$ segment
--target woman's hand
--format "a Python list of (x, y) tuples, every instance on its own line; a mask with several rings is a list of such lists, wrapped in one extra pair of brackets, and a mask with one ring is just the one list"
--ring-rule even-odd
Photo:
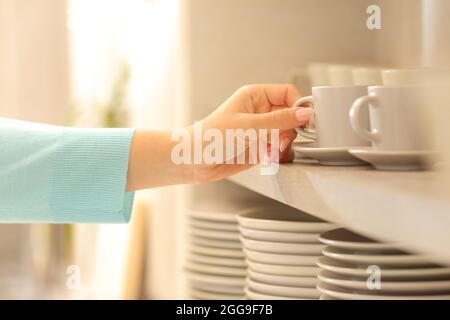
[[(215, 129), (222, 133), (224, 142), (227, 129), (240, 129), (245, 131), (249, 129), (279, 129), (279, 156), (274, 159), (283, 162), (293, 161), (294, 155), (292, 144), (296, 136), (295, 128), (303, 125), (308, 122), (313, 113), (312, 108), (294, 108), (290, 107), (302, 96), (294, 85), (273, 85), (251, 85), (243, 87), (238, 90), (216, 110), (201, 122), (203, 133), (210, 129)], [(231, 165), (224, 162), (228, 159), (211, 164), (175, 164), (171, 156), (173, 149), (178, 143), (171, 140), (171, 133), (137, 130), (132, 145), (129, 168), (127, 190), (132, 190), (172, 184), (195, 183), (202, 183), (221, 179), (253, 166), (249, 163), (239, 164), (233, 161)], [(240, 143), (244, 143), (245, 159), (249, 159), (249, 145), (256, 141), (249, 141), (246, 136)], [(194, 143), (194, 127), (188, 127), (187, 131), (191, 136), (191, 142)], [(266, 149), (270, 149), (270, 137), (267, 142)], [(210, 142), (204, 142), (203, 147)], [(224, 150), (228, 147), (224, 144)], [(193, 161), (193, 152), (191, 157)], [(258, 157), (258, 161), (262, 160)]]

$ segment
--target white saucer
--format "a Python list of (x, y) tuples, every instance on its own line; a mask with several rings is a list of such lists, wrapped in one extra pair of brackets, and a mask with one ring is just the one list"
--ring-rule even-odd
[(238, 228), (237, 219), (235, 223), (223, 222), (222, 221), (214, 222), (209, 221), (200, 219), (192, 218), (191, 218), (189, 222), (189, 226), (191, 226), (197, 228), (213, 230), (227, 231), (231, 231), (238, 232)]
[[(278, 296), (263, 294), (255, 292), (248, 288), (245, 288), (245, 290), (246, 298), (249, 300), (297, 300), (299, 299), (288, 297)], [(308, 299), (300, 299), (303, 300), (310, 300)]]
[(436, 266), (431, 261), (424, 256), (409, 254), (378, 254), (370, 253), (372, 254), (357, 253), (344, 249), (329, 246), (324, 248), (322, 252), (324, 256), (332, 258), (341, 261), (355, 264), (370, 265), (403, 267), (407, 268), (409, 267), (424, 266), (428, 267)]
[(437, 293), (428, 295), (424, 294), (403, 294), (399, 295), (395, 294), (387, 295), (389, 294), (377, 294), (375, 289), (370, 292), (360, 292), (346, 289), (322, 282), (318, 282), (317, 289), (325, 295), (340, 299), (349, 300), (450, 300), (450, 295), (447, 293), (439, 294)]
[(294, 287), (282, 286), (267, 284), (255, 281), (247, 277), (246, 281), (247, 287), (254, 292), (270, 295), (277, 296), (281, 296), (295, 298), (299, 298), (318, 299), (320, 296), (320, 292), (314, 287)]
[(321, 165), (338, 166), (365, 165), (365, 162), (358, 159), (353, 156), (348, 152), (350, 148), (346, 147), (329, 147), (325, 148), (308, 146), (310, 147), (299, 146), (294, 148), (294, 150), (304, 157), (314, 159), (318, 161)]
[(243, 258), (238, 258), (220, 257), (204, 255), (191, 252), (188, 257), (188, 260), (198, 263), (203, 264), (222, 266), (244, 268), (246, 267), (246, 264)]
[(214, 285), (220, 287), (236, 287), (240, 288), (244, 287), (245, 283), (245, 278), (243, 277), (222, 276), (218, 275), (213, 275), (205, 273), (191, 272), (187, 271), (186, 274), (186, 278), (192, 283), (205, 283)]
[(241, 277), (245, 277), (247, 273), (246, 268), (234, 267), (230, 267), (214, 265), (199, 263), (191, 261), (187, 261), (185, 264), (185, 269), (197, 273), (205, 273), (213, 275), (222, 276)]
[(286, 254), (277, 254), (255, 251), (244, 248), (244, 252), (247, 258), (252, 261), (263, 264), (271, 264), (275, 262), (279, 265), (288, 266), (315, 266), (317, 260), (320, 256), (319, 254), (315, 255)]
[(301, 266), (283, 265), (279, 265), (263, 263), (256, 262), (246, 258), (246, 261), (248, 268), (254, 271), (267, 274), (285, 276), (311, 277), (316, 277), (320, 269), (314, 266)]
[(274, 275), (256, 272), (251, 269), (247, 269), (248, 274), (247, 275), (249, 278), (259, 282), (276, 285), (282, 286), (295, 287), (316, 287), (318, 281), (317, 277), (308, 277), (288, 276)]
[(323, 244), (299, 243), (293, 243), (275, 242), (256, 240), (246, 238), (241, 236), (240, 239), (243, 244), (245, 249), (255, 251), (277, 254), (302, 255), (314, 255), (319, 256), (325, 247)]
[[(410, 268), (381, 268), (381, 277), (385, 280), (391, 280), (395, 281), (404, 280), (440, 279), (450, 279), (450, 267), (436, 267)], [(368, 277), (367, 268), (368, 267), (350, 263), (346, 263), (325, 256), (318, 258), (317, 265), (323, 269), (341, 275), (355, 277)]]
[(218, 257), (239, 258), (244, 258), (245, 256), (242, 250), (240, 249), (231, 249), (217, 248), (199, 245), (193, 244), (191, 244), (189, 248), (193, 252), (199, 254), (210, 256)]
[(205, 246), (208, 247), (221, 249), (225, 248), (226, 249), (233, 249), (242, 250), (242, 245), (239, 241), (217, 240), (205, 237), (191, 235), (190, 240), (191, 243), (195, 245)]
[(265, 231), (264, 230), (252, 229), (243, 227), (239, 227), (240, 235), (248, 239), (264, 241), (280, 242), (295, 243), (319, 243), (319, 233), (311, 233), (289, 232)]
[(340, 228), (331, 230), (321, 234), (318, 239), (324, 244), (338, 248), (355, 251), (388, 253), (394, 251), (399, 251), (400, 246), (389, 243), (381, 243), (352, 232), (344, 228)]
[[(450, 292), (450, 280), (442, 280), (402, 281), (391, 281), (381, 280), (381, 288), (374, 291), (381, 293), (397, 292), (408, 293), (421, 293)], [(369, 290), (367, 286), (367, 277), (357, 278), (339, 275), (335, 273), (323, 270), (318, 273), (318, 279), (323, 282), (352, 290)]]
[(195, 227), (191, 227), (190, 230), (191, 235), (199, 237), (209, 238), (217, 240), (234, 241), (240, 242), (239, 241), (239, 234), (240, 233), (231, 231), (215, 230), (199, 228)]
[(428, 168), (431, 166), (432, 160), (435, 155), (434, 151), (380, 151), (369, 148), (351, 148), (349, 153), (358, 158), (373, 165), (377, 170), (396, 171), (404, 171), (423, 170)]
[(201, 290), (190, 289), (189, 291), (189, 295), (195, 299), (204, 300), (241, 300), (245, 297), (243, 295), (227, 294), (210, 292)]

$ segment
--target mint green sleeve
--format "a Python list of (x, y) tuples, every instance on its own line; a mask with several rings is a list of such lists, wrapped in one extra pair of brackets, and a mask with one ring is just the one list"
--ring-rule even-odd
[(129, 221), (133, 202), (134, 192), (125, 192), (130, 148), (134, 129), (90, 129), (61, 127), (0, 118), (0, 222), (30, 223), (35, 222), (68, 223), (121, 223)]

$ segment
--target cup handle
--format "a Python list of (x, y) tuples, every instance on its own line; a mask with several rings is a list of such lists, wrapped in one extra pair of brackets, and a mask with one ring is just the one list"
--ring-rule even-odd
[(361, 108), (371, 103), (375, 106), (378, 101), (377, 97), (373, 95), (367, 95), (369, 96), (364, 96), (357, 99), (353, 104), (349, 112), (350, 122), (351, 126), (356, 133), (364, 139), (373, 142), (378, 140), (379, 136), (376, 130), (369, 131), (361, 126), (360, 117)]
[[(312, 140), (317, 140), (316, 133), (314, 132), (309, 131), (303, 128), (295, 128), (295, 129), (299, 135)], [(306, 96), (296, 101), (293, 107), (296, 108), (301, 106), (302, 104), (309, 103), (312, 105), (313, 105), (313, 97), (311, 96)]]

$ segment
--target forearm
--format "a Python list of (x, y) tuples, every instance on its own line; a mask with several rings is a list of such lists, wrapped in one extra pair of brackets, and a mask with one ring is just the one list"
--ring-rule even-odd
[(179, 142), (171, 140), (172, 131), (158, 131), (137, 129), (134, 135), (131, 146), (128, 171), (126, 191), (131, 191), (168, 185), (192, 183), (195, 182), (193, 166), (188, 164), (175, 164), (171, 157), (172, 149)]

